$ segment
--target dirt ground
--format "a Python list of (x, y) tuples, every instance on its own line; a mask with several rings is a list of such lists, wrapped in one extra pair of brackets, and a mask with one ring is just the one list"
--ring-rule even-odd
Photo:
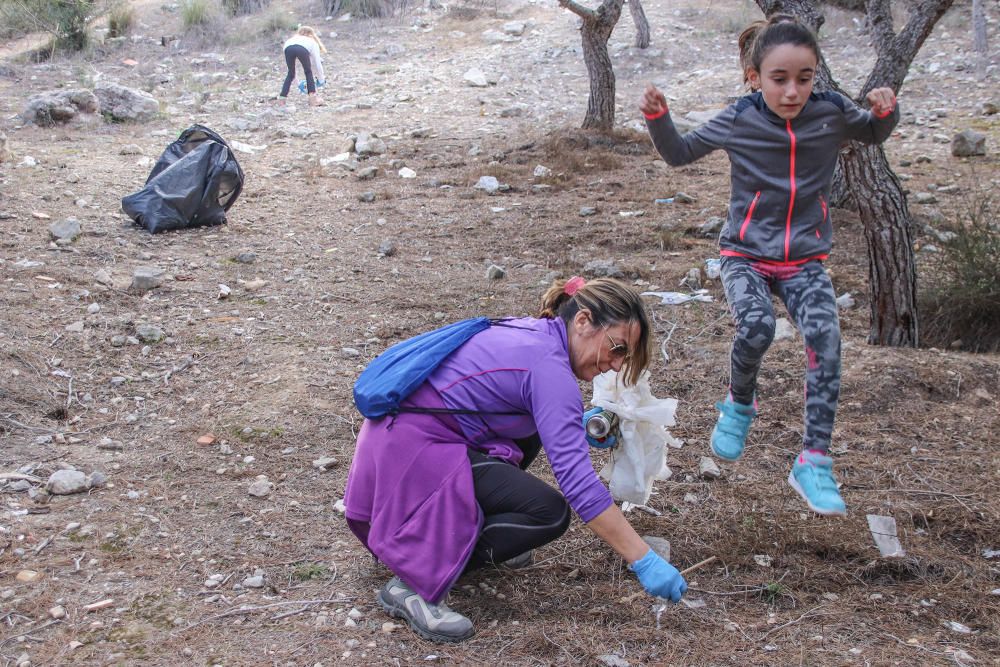
[[(416, 9), (382, 22), (324, 20), (316, 4), (275, 2), (276, 7), (320, 28), (329, 47), (326, 107), (276, 107), (282, 33), (266, 32), (262, 15), (230, 20), (214, 35), (184, 36), (177, 6), (142, 2), (133, 39), (39, 65), (9, 57), (0, 64), (0, 126), (11, 154), (0, 165), (0, 584), (0, 661), (4, 664), (295, 665), (439, 663), (666, 665), (1000, 665), (1000, 507), (997, 502), (1000, 357), (936, 349), (887, 349), (868, 346), (867, 254), (857, 217), (837, 209), (835, 253), (829, 265), (839, 295), (850, 291), (858, 306), (842, 311), (845, 377), (833, 448), (850, 515), (832, 522), (809, 514), (785, 481), (801, 432), (803, 355), (799, 339), (778, 341), (767, 355), (760, 388), (761, 411), (745, 458), (708, 482), (697, 471), (726, 381), (731, 326), (718, 282), (705, 283), (713, 302), (650, 306), (664, 352), (651, 368), (654, 393), (680, 399), (676, 435), (687, 444), (668, 453), (674, 479), (658, 483), (649, 505), (662, 514), (629, 513), (639, 533), (669, 538), (678, 568), (715, 556), (719, 561), (690, 576), (689, 604), (658, 611), (621, 560), (577, 521), (525, 571), (485, 571), (460, 582), (449, 602), (478, 628), (474, 638), (456, 647), (431, 644), (390, 622), (373, 597), (389, 574), (352, 538), (338, 509), (360, 419), (349, 392), (360, 369), (390, 343), (463, 316), (531, 315), (552, 278), (581, 274), (592, 260), (610, 260), (642, 290), (677, 290), (687, 272), (717, 254), (715, 241), (689, 231), (725, 211), (728, 165), (719, 154), (682, 169), (665, 169), (636, 125), (638, 94), (649, 80), (666, 89), (675, 115), (717, 109), (740, 92), (735, 43), (738, 30), (758, 15), (753, 4), (647, 3), (654, 44), (645, 52), (631, 48), (634, 31), (626, 11), (612, 39), (621, 128), (612, 139), (579, 133), (588, 88), (574, 17), (552, 3), (495, 3)], [(957, 3), (922, 49), (900, 98), (906, 117), (885, 150), (909, 191), (935, 193), (936, 204), (911, 204), (918, 219), (941, 227), (957, 222), (968, 203), (997, 185), (998, 121), (978, 111), (997, 91), (997, 50), (986, 81), (974, 79), (968, 3)], [(177, 133), (197, 121), (250, 148), (236, 154), (246, 174), (245, 188), (224, 226), (150, 236), (120, 213), (120, 198), (140, 188), (154, 160)], [(28, 127), (17, 117), (30, 95), (55, 88), (91, 86), (98, 78), (148, 90), (161, 101), (162, 115), (150, 123)], [(852, 16), (830, 10), (822, 41), (835, 75), (849, 91), (860, 87), (873, 59)], [(388, 149), (358, 164), (380, 168), (371, 181), (330, 161), (360, 132), (376, 132)], [(41, 491), (51, 472), (67, 467), (106, 474), (107, 483), (84, 493), (51, 496)], [(880, 559), (865, 514), (894, 516), (906, 557)], [(987, 157), (957, 160), (941, 139), (969, 127), (989, 134)], [(142, 294), (128, 288), (140, 265), (165, 269), (164, 285)], [(84, 231), (70, 246), (52, 244), (47, 227), (72, 215)], [(522, 36), (493, 45), (481, 34), (514, 20), (528, 23)], [(932, 283), (933, 238), (918, 233), (922, 287)], [(486, 89), (467, 86), (462, 76), (473, 65), (498, 81)], [(472, 187), (485, 174), (508, 186), (492, 197)], [(247, 492), (260, 475), (273, 485), (265, 498)], [(654, 204), (679, 192), (695, 203)], [(492, 263), (507, 271), (501, 280), (486, 279)], [(324, 456), (337, 460), (328, 470), (313, 464)]]

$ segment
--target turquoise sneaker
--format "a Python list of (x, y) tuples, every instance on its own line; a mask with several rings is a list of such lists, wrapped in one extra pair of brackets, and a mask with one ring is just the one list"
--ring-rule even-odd
[(711, 449), (715, 455), (725, 460), (734, 461), (742, 456), (745, 446), (745, 442), (753, 419), (757, 412), (755, 404), (746, 405), (733, 401), (730, 395), (725, 400), (716, 403), (716, 407), (719, 411), (719, 417), (711, 435)]
[(806, 502), (811, 510), (824, 516), (847, 516), (846, 506), (839, 492), (832, 470), (832, 459), (819, 452), (806, 450), (801, 453), (794, 464), (788, 478), (788, 482)]

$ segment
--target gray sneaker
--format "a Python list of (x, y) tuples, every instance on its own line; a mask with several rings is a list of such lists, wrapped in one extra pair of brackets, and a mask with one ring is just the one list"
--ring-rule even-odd
[(501, 563), (502, 566), (511, 570), (516, 570), (528, 567), (532, 565), (534, 561), (533, 554), (533, 550), (529, 550), (517, 556), (511, 558)]
[(426, 639), (437, 642), (454, 643), (462, 641), (472, 636), (474, 632), (472, 621), (460, 614), (453, 611), (444, 603), (434, 605), (424, 600), (398, 577), (394, 576), (378, 593), (378, 601), (391, 616), (406, 620), (414, 632)]

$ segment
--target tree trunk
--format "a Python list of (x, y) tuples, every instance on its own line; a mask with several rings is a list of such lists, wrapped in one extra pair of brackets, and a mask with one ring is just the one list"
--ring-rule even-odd
[(988, 50), (986, 17), (982, 0), (972, 0), (972, 16), (973, 38), (974, 49), (976, 53), (976, 71), (977, 79), (981, 81), (985, 79), (987, 66), (989, 57)]
[(636, 28), (635, 47), (642, 49), (649, 48), (651, 41), (650, 28), (649, 23), (642, 6), (640, 0), (628, 0), (629, 9)]
[(582, 125), (583, 129), (595, 129), (607, 131), (613, 129), (615, 113), (615, 76), (607, 47), (607, 43), (620, 17), (623, 5), (625, 0), (604, 0), (596, 10), (591, 10), (578, 4), (575, 0), (558, 0), (560, 5), (578, 15), (582, 20), (581, 30), (583, 55), (588, 72), (590, 87), (587, 112)]
[[(902, 347), (916, 347), (918, 340), (917, 293), (909, 210), (900, 183), (889, 166), (881, 147), (851, 142), (842, 157), (843, 172), (863, 220), (869, 260), (870, 329), (868, 340), (869, 344)], [(885, 219), (884, 224), (871, 224), (867, 221)]]

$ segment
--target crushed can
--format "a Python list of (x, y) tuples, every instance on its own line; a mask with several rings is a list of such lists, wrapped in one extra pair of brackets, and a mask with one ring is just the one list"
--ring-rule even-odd
[(605, 410), (604, 411), (594, 415), (589, 418), (586, 423), (586, 431), (589, 436), (594, 439), (602, 442), (612, 435), (617, 435), (620, 423), (619, 417), (615, 413)]

